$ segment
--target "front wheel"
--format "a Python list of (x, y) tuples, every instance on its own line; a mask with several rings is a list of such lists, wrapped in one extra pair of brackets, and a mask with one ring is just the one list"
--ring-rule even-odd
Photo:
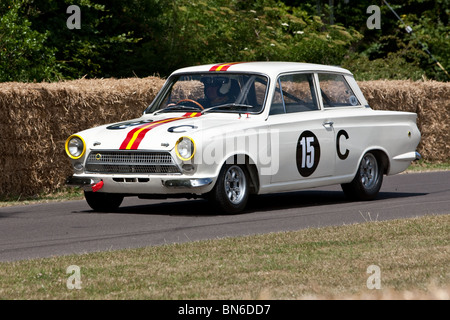
[(346, 196), (351, 199), (356, 200), (372, 200), (376, 198), (381, 187), (383, 179), (383, 174), (384, 170), (382, 161), (379, 161), (373, 153), (369, 152), (363, 156), (357, 172), (353, 181), (347, 184), (342, 184), (341, 186)]
[(210, 199), (218, 206), (220, 210), (226, 213), (233, 214), (241, 212), (246, 206), (249, 196), (249, 179), (245, 168), (238, 165), (229, 165), (225, 164), (221, 170), (215, 186), (210, 195)]
[(104, 212), (108, 212), (115, 211), (121, 204), (124, 198), (121, 194), (116, 194), (97, 192), (91, 192), (85, 191), (84, 194), (87, 202), (90, 207), (95, 211)]

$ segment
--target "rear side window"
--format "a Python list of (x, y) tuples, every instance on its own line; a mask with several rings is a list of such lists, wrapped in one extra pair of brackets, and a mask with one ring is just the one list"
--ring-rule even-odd
[(333, 74), (329, 74), (322, 73), (318, 74), (321, 92), (323, 103), (325, 108), (358, 106), (360, 103), (356, 97), (354, 93), (346, 81), (343, 75)]

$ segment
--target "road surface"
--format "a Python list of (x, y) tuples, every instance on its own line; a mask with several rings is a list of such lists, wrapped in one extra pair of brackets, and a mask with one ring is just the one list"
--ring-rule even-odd
[(205, 200), (143, 200), (136, 198), (126, 198), (118, 211), (113, 213), (94, 213), (83, 200), (5, 207), (0, 209), (0, 261), (8, 261), (138, 247), (199, 240), (296, 230), (334, 225), (339, 225), (413, 217), (434, 214), (450, 214), (450, 171), (440, 172), (404, 174), (385, 177), (383, 185), (377, 200), (366, 202), (350, 202), (344, 196), (339, 186), (319, 188), (296, 192), (259, 196), (253, 199), (244, 213), (236, 215), (223, 215), (215, 213), (211, 206)]

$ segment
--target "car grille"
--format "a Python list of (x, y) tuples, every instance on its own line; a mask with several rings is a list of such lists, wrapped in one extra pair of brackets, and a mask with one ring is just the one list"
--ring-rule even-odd
[(173, 160), (172, 156), (167, 152), (145, 152), (123, 151), (92, 151), (89, 155), (86, 162), (86, 171), (96, 173), (127, 173), (150, 174), (173, 174), (180, 173), (180, 170)]

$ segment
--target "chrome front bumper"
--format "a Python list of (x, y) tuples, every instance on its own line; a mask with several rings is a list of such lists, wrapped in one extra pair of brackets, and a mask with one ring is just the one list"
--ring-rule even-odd
[(198, 179), (182, 179), (166, 180), (162, 180), (162, 184), (167, 188), (189, 188), (187, 189), (202, 187), (209, 185), (213, 182), (213, 179), (209, 178), (200, 178)]
[[(161, 179), (161, 183), (163, 187), (170, 189), (194, 189), (208, 186), (208, 185), (212, 184), (213, 180), (212, 178), (185, 178), (183, 179), (173, 179), (165, 180)], [(83, 177), (71, 176), (66, 179), (66, 185), (70, 187), (79, 187), (87, 191), (91, 191), (93, 187), (97, 184), (103, 180), (89, 177)], [(128, 181), (124, 178), (120, 180)], [(130, 178), (130, 180), (138, 180), (136, 179)]]
[(79, 177), (71, 176), (66, 179), (66, 185), (70, 187), (80, 187), (84, 189), (88, 189), (90, 188), (101, 181), (100, 179), (95, 179), (91, 178)]

